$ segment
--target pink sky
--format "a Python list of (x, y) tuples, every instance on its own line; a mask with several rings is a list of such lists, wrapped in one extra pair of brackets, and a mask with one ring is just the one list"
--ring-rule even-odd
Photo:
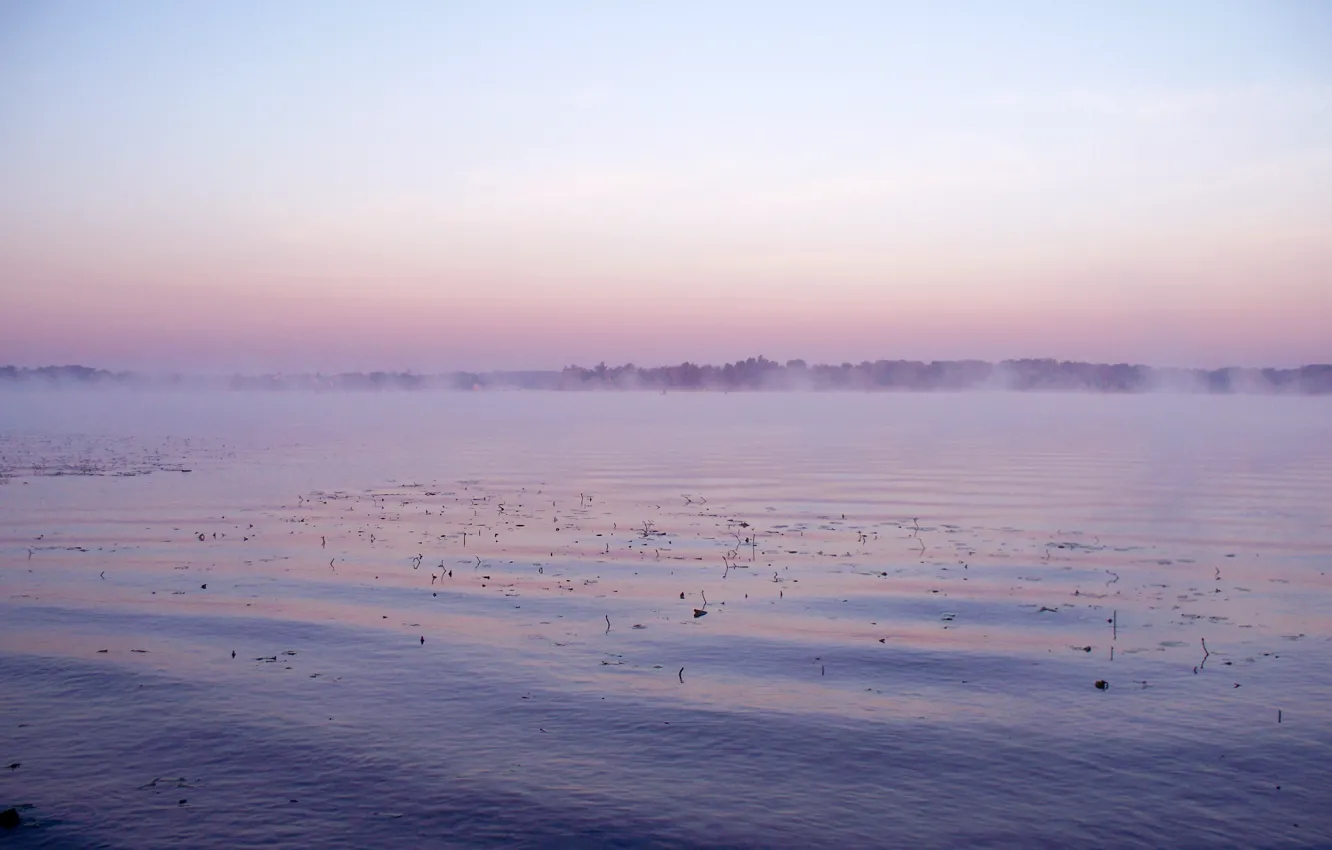
[(1036, 357), (1190, 366), (1291, 365), (1332, 359), (1332, 67), (1326, 15), (1318, 5), (1047, 7), (1027, 16), (978, 6), (967, 15), (932, 16), (921, 7), (772, 8), (763, 17), (711, 9), (705, 29), (688, 13), (530, 10), (530, 22), (475, 7), (368, 7), (330, 2), (316, 31), (302, 9), (242, 3), (211, 11), (133, 4), (117, 11), (25, 6), (0, 37), (0, 363), (191, 371), (554, 368), (574, 362), (716, 362), (756, 355), (824, 361)]
[(501, 284), (378, 291), (373, 284), (352, 281), (328, 286), (275, 287), (269, 291), (218, 284), (183, 287), (89, 287), (76, 295), (55, 285), (24, 292), (0, 318), (0, 361), (29, 364), (76, 362), (114, 368), (202, 370), (276, 370), (552, 368), (571, 363), (626, 362), (652, 365), (682, 361), (716, 362), (754, 355), (836, 362), (884, 358), (957, 359), (1038, 356), (1165, 365), (1291, 365), (1328, 360), (1327, 318), (1332, 312), (1326, 289), (1220, 292), (1188, 300), (1136, 302), (1115, 290), (1075, 299), (1059, 288), (1047, 294), (997, 283), (989, 290), (963, 287), (956, 296), (939, 298), (927, 287), (852, 289), (816, 299), (814, 284), (758, 294), (690, 286), (577, 294), (567, 289), (506, 291)]

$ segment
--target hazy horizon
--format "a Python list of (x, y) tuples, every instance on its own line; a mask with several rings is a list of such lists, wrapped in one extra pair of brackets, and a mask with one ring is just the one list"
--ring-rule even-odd
[(1105, 367), (1128, 367), (1156, 372), (1172, 372), (1261, 371), (1266, 370), (1289, 371), (1330, 366), (1323, 362), (1295, 363), (1291, 365), (1277, 365), (1262, 363), (1228, 363), (1216, 366), (1189, 366), (1129, 361), (1093, 361), (1054, 357), (1020, 357), (996, 359), (960, 358), (876, 357), (860, 360), (819, 361), (800, 357), (777, 359), (758, 354), (727, 361), (710, 362), (697, 358), (686, 358), (672, 362), (635, 363), (630, 361), (611, 362), (603, 358), (595, 361), (506, 367), (487, 367), (426, 370), (410, 368), (275, 369), (245, 371), (241, 369), (119, 368), (93, 363), (0, 363), (0, 369), (14, 369), (30, 371), (75, 369), (148, 376), (227, 377), (235, 375), (261, 376), (268, 375), (321, 375), (385, 373), (403, 375), (445, 375), (457, 373), (497, 374), (514, 373), (556, 373), (573, 369), (593, 370), (599, 365), (611, 369), (627, 368), (657, 370), (689, 365), (716, 369), (757, 359), (784, 368), (796, 362), (807, 368), (857, 367), (887, 363), (907, 363), (927, 365), (948, 365), (978, 363), (996, 367), (1012, 364), (1048, 363), (1058, 365), (1079, 365)]
[(1318, 2), (1122, 4), (1097, 8), (1050, 3), (960, 4), (941, 11), (903, 4), (686, 4), (644, 9), (597, 3), (238, 3), (215, 6), (17, 2), (0, 12), (0, 363), (211, 373), (545, 369), (576, 363), (729, 362), (756, 354), (815, 362), (1045, 358), (1186, 368), (1288, 367), (1332, 361), (1332, 6)]

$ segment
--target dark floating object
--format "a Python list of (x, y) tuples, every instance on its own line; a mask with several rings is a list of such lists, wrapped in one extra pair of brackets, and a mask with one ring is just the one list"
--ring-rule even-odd
[(1109, 686), (1108, 682), (1105, 680), (1097, 680), (1094, 684), (1097, 689), (1102, 690), (1107, 690)]
[(693, 618), (699, 618), (706, 615), (707, 613), (705, 610), (696, 608), (693, 611)]
[(232, 650), (231, 653), (231, 657), (234, 659), (236, 657), (236, 653), (235, 650)]
[(420, 644), (423, 645), (425, 641), (424, 636), (421, 636), (420, 639)]
[(207, 588), (207, 584), (205, 583), (201, 585), (201, 589), (206, 590)]
[(21, 822), (20, 816), (15, 808), (9, 808), (0, 813), (0, 828), (10, 829), (18, 827)]
[(685, 593), (683, 592), (681, 592), (679, 596), (679, 597), (681, 600), (685, 599)]
[(21, 763), (13, 763), (7, 766), (12, 771), (18, 769), (21, 765)]

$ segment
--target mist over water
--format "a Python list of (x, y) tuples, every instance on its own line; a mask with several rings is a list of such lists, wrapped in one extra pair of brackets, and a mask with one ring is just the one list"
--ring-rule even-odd
[(953, 393), (943, 394), (50, 392), (10, 389), (0, 404), (0, 808), (17, 806), (24, 823), (3, 838), (22, 847), (443, 846), (1320, 846), (1332, 842), (1325, 799), (1331, 748), (1332, 403), (1327, 397)]
[(215, 375), (119, 372), (82, 366), (0, 367), (0, 389), (117, 388), (216, 389), (284, 391), (478, 390), (487, 389), (633, 391), (980, 391), (1077, 391), (1114, 393), (1177, 392), (1181, 393), (1332, 394), (1332, 364), (1309, 364), (1293, 368), (1160, 368), (1124, 363), (1094, 363), (1043, 358), (1001, 361), (963, 360), (932, 361), (892, 360), (813, 364), (797, 359), (782, 363), (760, 356), (717, 365), (686, 362), (672, 366), (643, 367), (630, 364), (609, 367), (603, 362), (592, 368), (571, 365), (559, 370), (484, 371), (431, 374), (404, 372), (283, 373)]

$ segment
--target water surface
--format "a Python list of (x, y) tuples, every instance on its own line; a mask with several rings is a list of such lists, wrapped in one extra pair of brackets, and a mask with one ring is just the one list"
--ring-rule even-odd
[(1332, 787), (1332, 646), (1332, 404), (1327, 399), (1006, 394), (346, 394), (11, 392), (0, 396), (0, 751), (0, 802), (18, 806), (26, 824), (3, 838), (16, 846), (204, 847), (259, 846), (1317, 846), (1332, 843), (1325, 788)]

